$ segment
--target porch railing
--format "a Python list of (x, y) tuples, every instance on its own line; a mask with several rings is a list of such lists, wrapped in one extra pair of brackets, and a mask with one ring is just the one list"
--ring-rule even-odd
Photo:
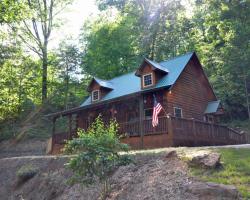
[(159, 117), (159, 124), (157, 127), (153, 127), (152, 124), (152, 119), (145, 119), (141, 121), (140, 120), (136, 120), (129, 122), (119, 123), (119, 131), (121, 134), (125, 134), (128, 136), (138, 136), (142, 135), (140, 134), (142, 131), (143, 135), (158, 134), (162, 134), (167, 133), (167, 117)]
[(191, 146), (214, 145), (222, 145), (237, 144), (250, 143), (250, 134), (245, 133), (241, 133), (226, 126), (218, 124), (214, 124), (202, 121), (191, 119), (179, 118), (171, 117), (172, 126), (173, 130), (173, 137), (175, 146), (181, 146), (186, 145)]
[(56, 144), (65, 144), (66, 140), (73, 139), (71, 138), (76, 137), (77, 133), (76, 135), (76, 130), (74, 130), (70, 135), (69, 132), (59, 132), (55, 134), (52, 135), (52, 146)]
[[(171, 117), (159, 117), (159, 125), (153, 129), (151, 119), (140, 120), (136, 120), (128, 122), (119, 123), (119, 133), (124, 134), (128, 137), (135, 137), (148, 135), (163, 134), (169, 133), (173, 134), (174, 146), (195, 146), (210, 145), (237, 144), (250, 143), (250, 134), (241, 133), (225, 126), (217, 124), (213, 124), (202, 121), (191, 119)], [(64, 133), (54, 134), (52, 137), (52, 144), (63, 144), (67, 140), (71, 138), (76, 136), (76, 131), (72, 131), (71, 135), (65, 132)]]

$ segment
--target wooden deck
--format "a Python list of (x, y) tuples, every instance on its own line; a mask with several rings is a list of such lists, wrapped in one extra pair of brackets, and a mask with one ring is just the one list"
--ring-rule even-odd
[(250, 135), (245, 133), (241, 133), (226, 126), (222, 125), (209, 123), (201, 121), (191, 119), (177, 118), (172, 117), (171, 122), (172, 120), (174, 146), (191, 146), (220, 145), (239, 144), (250, 143)]
[[(159, 125), (154, 129), (151, 124), (151, 119), (141, 120), (137, 120), (129, 122), (119, 123), (119, 133), (124, 135), (122, 142), (129, 143), (134, 149), (143, 148), (153, 148), (171, 146), (195, 146), (224, 145), (241, 144), (250, 143), (250, 135), (245, 133), (240, 133), (226, 126), (222, 125), (209, 123), (202, 121), (191, 119), (171, 117), (170, 116), (166, 117), (159, 117)], [(51, 143), (53, 148), (54, 145), (63, 145), (66, 140), (76, 137), (76, 131), (72, 131), (72, 134), (66, 133), (58, 133), (53, 135)]]

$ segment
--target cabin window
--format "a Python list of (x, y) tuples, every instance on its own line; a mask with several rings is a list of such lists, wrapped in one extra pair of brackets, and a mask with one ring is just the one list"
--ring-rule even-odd
[(96, 101), (99, 100), (99, 90), (96, 90), (92, 91), (92, 101)]
[(143, 87), (147, 87), (152, 85), (153, 83), (153, 82), (152, 78), (153, 80), (152, 73), (149, 74), (143, 75)]
[(144, 115), (145, 119), (149, 119), (152, 118), (153, 113), (153, 109), (151, 108), (149, 109), (145, 109), (144, 111)]
[(184, 117), (183, 116), (182, 111), (182, 109), (178, 107), (174, 107), (174, 116), (180, 118)]
[(214, 120), (213, 116), (209, 115), (206, 116), (206, 121), (210, 123), (214, 123)]

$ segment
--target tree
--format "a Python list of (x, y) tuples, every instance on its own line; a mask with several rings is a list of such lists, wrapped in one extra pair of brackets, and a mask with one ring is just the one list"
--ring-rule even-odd
[(105, 126), (103, 122), (99, 116), (87, 131), (81, 130), (78, 131), (78, 135), (79, 137), (69, 141), (68, 142), (65, 149), (67, 153), (77, 153), (76, 157), (71, 158), (68, 164), (69, 168), (73, 170), (74, 174), (71, 180), (74, 184), (74, 182), (82, 183), (87, 185), (95, 183), (97, 179), (102, 183), (103, 187), (101, 195), (102, 199), (106, 199), (107, 194), (109, 190), (109, 177), (116, 168), (122, 165), (126, 165), (131, 162), (130, 157), (126, 154), (120, 154), (120, 151), (127, 152), (128, 150), (128, 145), (120, 143), (119, 139), (117, 135), (118, 125), (115, 121), (111, 121), (109, 125)]
[(22, 20), (21, 24), (17, 26), (17, 24), (11, 25), (12, 31), (16, 31), (19, 37), (23, 43), (25, 43), (28, 48), (39, 56), (42, 62), (42, 103), (47, 99), (47, 87), (48, 65), (48, 48), (49, 40), (52, 31), (55, 26), (55, 18), (70, 1), (68, 0), (27, 0), (28, 7), (31, 13), (31, 20)]
[(20, 51), (10, 57), (12, 58), (4, 61), (0, 66), (0, 77), (1, 75), (0, 84), (0, 122), (9, 119), (13, 119), (19, 116), (21, 112), (26, 111), (25, 105), (27, 101), (37, 102), (37, 87), (39, 74), (39, 70), (38, 63), (33, 61), (30, 57), (23, 56)]
[(228, 118), (234, 119), (237, 118), (244, 119), (247, 115), (247, 109), (245, 93), (244, 81), (238, 77), (245, 76), (249, 77), (250, 69), (248, 64), (250, 52), (249, 43), (246, 42), (250, 33), (250, 12), (249, 8), (250, 5), (248, 1), (217, 1), (219, 0), (206, 1), (206, 0), (196, 4), (195, 14), (192, 20), (195, 28), (191, 39), (195, 44), (195, 48), (200, 56), (206, 70), (218, 96), (223, 102)]
[(152, 1), (137, 1), (133, 0), (129, 1), (117, 0), (118, 1), (101, 0), (97, 2), (100, 9), (105, 10), (102, 12), (107, 13), (115, 7), (119, 11), (116, 17), (111, 20), (104, 20), (108, 17), (105, 14), (93, 22), (84, 26), (83, 42), (85, 49), (85, 53), (83, 61), (83, 66), (85, 71), (93, 75), (108, 79), (124, 73), (130, 72), (136, 69), (140, 63), (144, 56), (153, 60), (160, 61), (188, 51), (191, 49), (187, 39), (190, 37), (188, 29), (191, 27), (191, 23), (185, 18), (184, 9), (179, 0), (166, 1), (162, 0)]
[(19, 22), (23, 19), (28, 16), (28, 10), (26, 5), (25, 4), (24, 0), (17, 1), (15, 0), (2, 0), (0, 3), (0, 24), (4, 24), (8, 23)]
[(131, 71), (136, 68), (136, 64), (138, 63), (137, 51), (133, 41), (133, 34), (131, 34), (130, 21), (125, 18), (121, 18), (117, 17), (116, 21), (112, 21), (105, 19), (106, 15), (93, 22), (90, 22), (84, 26), (84, 31), (81, 41), (85, 49), (85, 53), (83, 57), (82, 66), (85, 72), (93, 76), (105, 79), (109, 79), (114, 77)]
[(114, 1), (104, 0), (97, 0), (100, 9), (108, 10), (116, 7), (120, 12), (123, 17), (131, 19), (132, 18), (130, 25), (131, 35), (134, 35), (135, 42), (140, 56), (144, 56), (154, 60), (162, 60), (167, 58), (172, 57), (189, 50), (188, 47), (187, 38), (189, 37), (188, 30), (190, 26), (184, 14), (184, 8), (182, 5), (180, 0), (169, 0), (171, 1), (159, 0), (140, 1), (134, 0), (127, 1), (121, 0)]
[[(76, 76), (79, 74), (79, 68), (81, 60), (81, 54), (80, 50), (74, 45), (72, 44), (68, 44), (65, 42), (61, 42), (63, 43), (60, 43), (57, 55), (56, 61), (54, 64), (58, 69), (58, 77), (63, 80), (64, 84), (64, 108), (67, 109), (68, 107), (69, 95), (69, 91), (70, 83), (74, 82), (74, 76)], [(75, 77), (75, 80), (79, 78)]]

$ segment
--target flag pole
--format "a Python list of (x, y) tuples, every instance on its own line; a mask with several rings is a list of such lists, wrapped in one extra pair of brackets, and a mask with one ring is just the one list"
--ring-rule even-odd
[(162, 109), (164, 112), (167, 117), (168, 115), (168, 114), (164, 108), (163, 106)]
[[(162, 109), (164, 112), (166, 117), (170, 115), (166, 112), (166, 111), (162, 105)], [(155, 94), (153, 94), (153, 98), (156, 98)]]

